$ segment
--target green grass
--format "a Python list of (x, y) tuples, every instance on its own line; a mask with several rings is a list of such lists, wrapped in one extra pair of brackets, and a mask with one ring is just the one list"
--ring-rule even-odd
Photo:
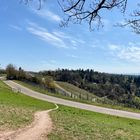
[(32, 98), (28, 96), (24, 95), (20, 93), (15, 93), (6, 85), (1, 81), (0, 82), (0, 130), (15, 129), (16, 129), (20, 127), (24, 127), (24, 126), (29, 124), (33, 120), (33, 116), (34, 112), (38, 111), (45, 110), (52, 108), (54, 108), (54, 105), (50, 103)]
[(57, 111), (53, 112), (51, 112), (51, 116), (54, 124), (54, 127), (52, 132), (49, 136), (49, 140), (140, 140), (140, 121), (136, 120), (123, 118), (97, 113), (92, 112), (78, 109), (64, 106), (60, 106), (60, 107)]
[(90, 93), (85, 90), (79, 88), (69, 83), (65, 82), (59, 82), (61, 81), (57, 82), (59, 81), (55, 82), (67, 91), (70, 92), (70, 93), (78, 98), (80, 97), (81, 99), (90, 100), (94, 99), (98, 99), (100, 98), (94, 95), (95, 94)]

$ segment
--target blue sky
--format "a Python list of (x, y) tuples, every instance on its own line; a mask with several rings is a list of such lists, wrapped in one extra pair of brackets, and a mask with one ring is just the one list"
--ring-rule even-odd
[[(23, 69), (36, 71), (50, 69), (64, 68), (75, 69), (81, 68), (88, 69), (86, 68), (92, 69), (103, 72), (118, 73), (140, 73), (140, 36), (135, 34), (128, 27), (124, 28), (114, 27), (117, 22), (123, 22), (124, 16), (120, 14), (117, 10), (109, 12), (102, 12), (103, 16), (104, 28), (90, 32), (87, 24), (75, 25), (71, 24), (67, 27), (63, 28), (59, 26), (61, 20), (63, 19), (64, 15), (56, 1), (48, 0), (42, 8), (41, 10), (37, 11), (37, 5), (30, 4), (30, 5), (19, 4), (19, 0), (1, 0), (0, 3), (0, 60), (0, 66), (4, 68), (7, 64), (11, 63), (16, 65), (17, 67), (21, 66)], [(127, 12), (130, 13), (130, 9), (136, 8), (136, 4), (129, 0)]]

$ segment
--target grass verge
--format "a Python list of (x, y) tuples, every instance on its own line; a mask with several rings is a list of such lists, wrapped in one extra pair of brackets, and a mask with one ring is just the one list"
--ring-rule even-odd
[(27, 125), (32, 122), (33, 118), (33, 116), (34, 112), (38, 111), (45, 110), (52, 108), (54, 108), (54, 105), (50, 103), (44, 101), (38, 100), (34, 98), (24, 95), (20, 93), (15, 93), (6, 85), (1, 81), (0, 82), (0, 128), (1, 132), (3, 130), (12, 129), (16, 129), (20, 127), (25, 127), (23, 126)]
[(100, 98), (95, 95), (91, 93), (90, 93), (87, 91), (83, 89), (79, 88), (78, 87), (66, 82), (62, 82), (58, 81), (56, 83), (61, 87), (72, 94), (73, 95), (77, 97), (78, 98), (80, 98), (86, 100), (98, 99)]
[(123, 118), (92, 112), (78, 109), (64, 106), (59, 106), (58, 110), (54, 112), (51, 112), (51, 116), (54, 123), (54, 128), (52, 132), (49, 136), (49, 140), (140, 140), (140, 121), (136, 120)]

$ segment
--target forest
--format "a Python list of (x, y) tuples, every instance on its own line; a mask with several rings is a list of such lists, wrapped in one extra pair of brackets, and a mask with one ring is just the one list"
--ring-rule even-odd
[(132, 75), (112, 74), (98, 72), (91, 69), (83, 70), (84, 69), (74, 70), (63, 69), (59, 69), (55, 71), (43, 71), (39, 72), (39, 75), (45, 76), (49, 76), (53, 77), (54, 80), (59, 81), (67, 82), (72, 84), (80, 88), (87, 90), (87, 91), (100, 97), (105, 97), (112, 100), (116, 101), (119, 103), (127, 104), (127, 106), (136, 107), (136, 108), (140, 108), (140, 99), (139, 101), (140, 93), (140, 76)]

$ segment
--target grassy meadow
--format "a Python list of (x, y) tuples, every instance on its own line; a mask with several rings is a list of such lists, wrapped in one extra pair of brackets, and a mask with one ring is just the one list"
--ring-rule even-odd
[(60, 107), (57, 111), (53, 112), (51, 112), (51, 116), (54, 124), (54, 128), (52, 132), (49, 136), (49, 140), (140, 140), (140, 121), (138, 120), (129, 119), (118, 117), (103, 114), (87, 111), (69, 107), (64, 106), (60, 106)]
[(12, 129), (16, 129), (20, 127), (24, 127), (24, 126), (29, 124), (33, 120), (33, 116), (34, 112), (38, 111), (45, 110), (52, 108), (54, 108), (54, 105), (50, 103), (43, 101), (32, 98), (27, 96), (20, 93), (15, 93), (6, 85), (1, 81), (0, 82), (0, 131), (5, 130)]

